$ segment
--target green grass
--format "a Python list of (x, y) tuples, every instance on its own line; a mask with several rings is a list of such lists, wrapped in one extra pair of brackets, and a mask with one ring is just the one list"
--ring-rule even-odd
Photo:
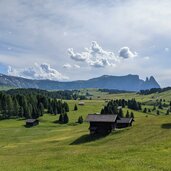
[(2, 86), (1, 84), (0, 89), (0, 91), (6, 91), (11, 89), (15, 89), (15, 87), (7, 86)]
[[(66, 125), (55, 124), (54, 121), (58, 119), (58, 116), (54, 116), (46, 114), (40, 118), (40, 125), (32, 128), (24, 128), (24, 120), (6, 120), (0, 121), (0, 170), (5, 171), (41, 171), (50, 170), (59, 171), (63, 170), (76, 171), (85, 171), (90, 170), (97, 171), (101, 170), (122, 171), (167, 171), (171, 170), (171, 115), (162, 115), (158, 116), (154, 115), (147, 115), (140, 112), (134, 112), (136, 121), (134, 122), (133, 127), (116, 131), (105, 137), (90, 137), (88, 129), (89, 125), (88, 123), (79, 124), (75, 124), (76, 121), (81, 114), (85, 120), (88, 113), (94, 113), (99, 112), (105, 103), (106, 102), (101, 99), (96, 100), (85, 100), (85, 106), (78, 106), (78, 111), (73, 111), (75, 103), (78, 104), (78, 101), (68, 101), (70, 108), (69, 116), (70, 122)], [(144, 102), (150, 100), (152, 96), (141, 96), (133, 93), (122, 95), (124, 94), (108, 95), (112, 98), (124, 97), (129, 98), (136, 96), (139, 100), (143, 98)], [(166, 95), (169, 101), (169, 96)]]

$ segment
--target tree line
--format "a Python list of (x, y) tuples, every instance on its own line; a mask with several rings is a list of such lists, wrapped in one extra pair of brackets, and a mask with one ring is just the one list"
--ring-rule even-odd
[[(121, 117), (125, 117), (124, 116), (122, 108), (125, 108), (127, 105), (128, 109), (132, 109), (137, 111), (141, 110), (141, 103), (136, 101), (135, 99), (128, 100), (122, 99), (118, 99), (116, 100), (112, 100), (107, 103), (101, 111), (101, 114), (117, 114)], [(128, 110), (125, 116), (128, 117), (128, 116), (135, 117), (132, 115), (135, 115), (131, 112), (130, 114)]]
[(19, 118), (26, 118), (24, 119), (33, 118), (38, 118), (38, 117), (43, 115), (45, 111), (46, 112), (52, 114), (56, 114), (65, 113), (69, 111), (69, 107), (67, 103), (62, 101), (63, 100), (58, 100), (55, 98), (50, 98), (46, 96), (38, 94), (33, 93), (27, 94), (29, 93), (23, 94), (15, 94), (11, 95), (7, 93), (1, 92), (0, 93), (0, 119)]
[(145, 90), (141, 90), (137, 93), (143, 95), (147, 95), (155, 93), (161, 93), (166, 91), (171, 90), (171, 87), (168, 87), (164, 88), (154, 88)]
[(79, 95), (79, 91), (77, 90), (66, 90), (52, 91), (48, 91), (39, 89), (31, 88), (26, 89), (22, 88), (17, 88), (19, 89), (11, 89), (7, 91), (4, 91), (5, 94), (14, 95), (19, 95), (17, 94), (23, 95), (27, 95), (31, 94), (38, 95), (42, 95), (49, 98), (54, 98), (68, 100), (85, 99), (86, 99), (86, 97), (82, 95)]

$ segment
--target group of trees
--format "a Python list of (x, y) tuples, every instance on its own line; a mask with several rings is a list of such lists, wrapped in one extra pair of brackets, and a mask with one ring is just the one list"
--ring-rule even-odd
[(141, 91), (137, 93), (139, 94), (144, 95), (147, 95), (155, 93), (159, 93), (164, 92), (170, 90), (171, 90), (171, 87), (167, 87), (165, 88), (155, 88), (144, 90), (139, 90)]
[(63, 114), (67, 112), (69, 112), (69, 107), (67, 103), (62, 101), (63, 100), (58, 100), (55, 98), (56, 99), (51, 99), (48, 105), (48, 109), (47, 112), (51, 114), (56, 114), (54, 115), (59, 114)]
[(154, 107), (150, 109), (150, 108), (145, 107), (143, 110), (144, 113), (150, 113), (156, 111), (156, 114), (159, 115), (160, 114), (160, 110), (166, 109), (164, 110), (166, 111), (165, 114), (168, 115), (169, 115), (171, 111), (171, 102), (168, 103), (170, 104), (166, 103), (165, 99), (157, 99), (153, 106)]
[(67, 103), (60, 100), (57, 101), (56, 99), (49, 98), (45, 96), (37, 94), (32, 93), (28, 94), (11, 94), (3, 92), (0, 92), (0, 119), (17, 118), (24, 118), (28, 119), (29, 118), (38, 118), (38, 117), (43, 115), (45, 111), (46, 111), (53, 114), (64, 113), (69, 111), (69, 108)]
[(5, 92), (6, 94), (13, 95), (19, 95), (17, 94), (24, 95), (30, 95), (28, 94), (40, 95), (44, 96), (48, 98), (54, 98), (68, 100), (85, 99), (86, 99), (86, 97), (82, 95), (79, 94), (79, 90), (68, 90), (52, 91), (48, 91), (39, 89), (31, 88), (26, 89), (22, 88), (18, 88), (20, 89), (11, 89)]
[(127, 105), (129, 109), (132, 109), (137, 111), (142, 110), (141, 105), (141, 103), (136, 101), (135, 99), (130, 99), (132, 100), (128, 100)]
[[(106, 106), (105, 105), (103, 109), (102, 107), (101, 114), (117, 114), (121, 117), (125, 117), (124, 116), (122, 108), (124, 108), (126, 106), (131, 109), (138, 110), (140, 110), (141, 104), (135, 101), (137, 100), (134, 99), (126, 101), (125, 99), (121, 99), (117, 100), (112, 100), (108, 102)], [(129, 114), (129, 111), (127, 111), (126, 117), (131, 116), (129, 117), (133, 117), (134, 114), (132, 113)]]

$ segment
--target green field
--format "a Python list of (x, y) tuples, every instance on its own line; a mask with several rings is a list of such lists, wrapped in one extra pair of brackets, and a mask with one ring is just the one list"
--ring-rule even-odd
[[(68, 124), (64, 125), (54, 123), (59, 117), (47, 114), (40, 118), (40, 125), (32, 128), (24, 128), (24, 120), (4, 120), (0, 121), (0, 171), (39, 171), (50, 170), (59, 171), (63, 170), (78, 171), (101, 170), (122, 171), (167, 171), (171, 170), (171, 115), (165, 115), (164, 109), (162, 114), (158, 116), (154, 113), (146, 114), (134, 111), (135, 116), (135, 120), (133, 127), (114, 131), (109, 135), (105, 137), (90, 137), (88, 129), (89, 124), (85, 122), (81, 125), (75, 123), (77, 119), (81, 114), (85, 120), (88, 113), (94, 113), (99, 112), (105, 103), (105, 99), (123, 98), (128, 99), (135, 97), (138, 101), (145, 102), (147, 107), (150, 107), (149, 102), (154, 101), (159, 98), (165, 98), (167, 104), (171, 99), (171, 92), (167, 92), (159, 94), (154, 94), (146, 96), (138, 95), (134, 93), (120, 94), (111, 94), (103, 93), (93, 90), (89, 90), (93, 95), (93, 100), (85, 100), (85, 106), (78, 106), (78, 111), (73, 111), (74, 105), (79, 101), (67, 101), (70, 107), (70, 111), (68, 114), (70, 121)], [(126, 112), (127, 108), (123, 110)]]

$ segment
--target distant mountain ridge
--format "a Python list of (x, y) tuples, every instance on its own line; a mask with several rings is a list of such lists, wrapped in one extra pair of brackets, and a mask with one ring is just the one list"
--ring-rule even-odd
[(48, 90), (60, 90), (75, 89), (90, 88), (109, 89), (113, 89), (131, 91), (136, 91), (149, 89), (154, 88), (160, 88), (160, 86), (157, 82), (153, 76), (152, 76), (144, 81), (145, 80), (140, 79), (138, 75), (131, 75), (131, 74), (123, 76), (114, 76), (104, 75), (100, 77), (94, 78), (87, 80), (82, 80), (66, 82), (62, 82), (49, 80), (33, 80), (20, 77), (9, 76), (7, 75), (1, 74), (0, 77), (0, 85), (21, 88), (36, 88)]

